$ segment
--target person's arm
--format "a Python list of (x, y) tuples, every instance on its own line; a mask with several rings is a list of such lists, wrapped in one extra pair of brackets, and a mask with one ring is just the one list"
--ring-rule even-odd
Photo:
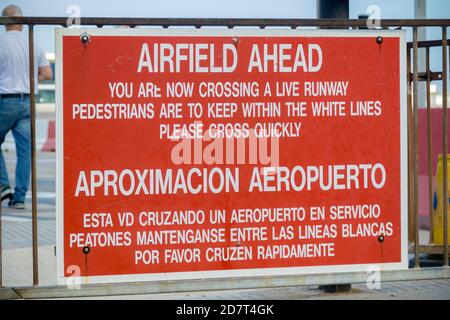
[(48, 65), (37, 68), (39, 69), (38, 70), (38, 80), (41, 81), (49, 80), (53, 78), (53, 72), (50, 66)]
[(36, 49), (38, 57), (38, 81), (41, 82), (39, 81), (51, 80), (53, 77), (53, 72), (51, 68), (50, 64), (45, 55), (45, 52), (38, 46), (37, 45)]

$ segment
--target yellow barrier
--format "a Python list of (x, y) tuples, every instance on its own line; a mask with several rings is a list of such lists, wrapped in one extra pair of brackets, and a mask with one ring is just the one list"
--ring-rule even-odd
[[(434, 236), (434, 243), (439, 245), (443, 244), (443, 204), (442, 197), (443, 199), (443, 155), (439, 153), (438, 159), (436, 177), (436, 190), (433, 201), (433, 213), (434, 227), (432, 231)], [(447, 197), (450, 203), (450, 182), (448, 185)], [(450, 155), (447, 155), (447, 167), (450, 169)], [(450, 215), (450, 206), (449, 204), (447, 214), (448, 218)], [(448, 181), (450, 181), (450, 171), (449, 169), (447, 173), (448, 177)], [(450, 236), (450, 223), (448, 225), (448, 233)], [(449, 218), (448, 220), (450, 222)]]

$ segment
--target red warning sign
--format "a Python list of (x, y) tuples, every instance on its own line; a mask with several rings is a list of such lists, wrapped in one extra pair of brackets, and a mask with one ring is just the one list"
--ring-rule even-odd
[[(76, 274), (91, 282), (129, 281), (353, 271), (366, 271), (372, 264), (384, 269), (406, 269), (406, 173), (405, 34), (400, 31), (201, 30), (87, 29), (88, 30), (57, 30), (57, 150), (58, 274), (61, 284)], [(85, 31), (90, 41), (83, 43), (79, 38)]]

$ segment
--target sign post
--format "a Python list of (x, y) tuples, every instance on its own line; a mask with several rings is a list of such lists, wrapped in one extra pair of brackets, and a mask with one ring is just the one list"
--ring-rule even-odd
[(200, 278), (366, 271), (378, 267), (382, 270), (407, 269), (407, 179), (405, 34), (401, 31), (300, 30), (106, 29), (58, 29), (57, 34), (57, 241), (58, 281), (63, 285), (74, 276), (81, 276), (88, 283), (189, 279)]

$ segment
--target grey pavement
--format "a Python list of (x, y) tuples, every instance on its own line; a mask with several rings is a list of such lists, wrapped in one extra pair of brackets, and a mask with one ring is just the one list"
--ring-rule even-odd
[(351, 292), (345, 293), (325, 293), (316, 286), (303, 286), (275, 288), (250, 289), (246, 290), (230, 290), (199, 292), (160, 294), (135, 295), (127, 296), (114, 296), (90, 298), (91, 299), (123, 299), (146, 300), (254, 300), (335, 300), (333, 299), (346, 300), (356, 299), (363, 300), (395, 300), (399, 299), (404, 300), (426, 299), (439, 300), (446, 300), (450, 299), (450, 279), (392, 282), (381, 283), (381, 288), (372, 290), (367, 288), (366, 284), (353, 284)]
[[(46, 246), (55, 244), (55, 153), (45, 152), (38, 152), (37, 163), (38, 185), (37, 201), (38, 205), (38, 225), (39, 241), (40, 245)], [(26, 210), (17, 210), (8, 208), (7, 201), (3, 201), (2, 208), (3, 234), (3, 250), (30, 247), (32, 242), (31, 231), (31, 192), (29, 191), (26, 198)], [(11, 186), (14, 186), (15, 152), (4, 152), (5, 160), (8, 169)]]
[[(365, 284), (356, 284), (352, 286), (352, 291), (347, 293), (331, 294), (324, 293), (315, 286), (309, 286), (239, 290), (229, 290), (156, 294), (98, 297), (89, 299), (218, 299), (222, 300), (269, 299), (418, 299), (450, 299), (450, 279), (392, 282), (382, 282), (380, 290), (369, 290)], [(14, 210), (7, 207), (5, 202), (2, 207), (3, 243), (3, 286), (32, 286), (31, 213), (31, 196), (27, 195), (27, 209), (23, 211)], [(54, 253), (55, 239), (55, 153), (37, 152), (38, 188), (37, 198), (38, 208), (39, 256), (39, 269), (40, 285), (56, 285), (56, 258)], [(14, 185), (15, 153), (7, 150), (4, 154), (10, 176), (11, 185)], [(421, 243), (428, 243), (428, 231), (420, 231)]]

